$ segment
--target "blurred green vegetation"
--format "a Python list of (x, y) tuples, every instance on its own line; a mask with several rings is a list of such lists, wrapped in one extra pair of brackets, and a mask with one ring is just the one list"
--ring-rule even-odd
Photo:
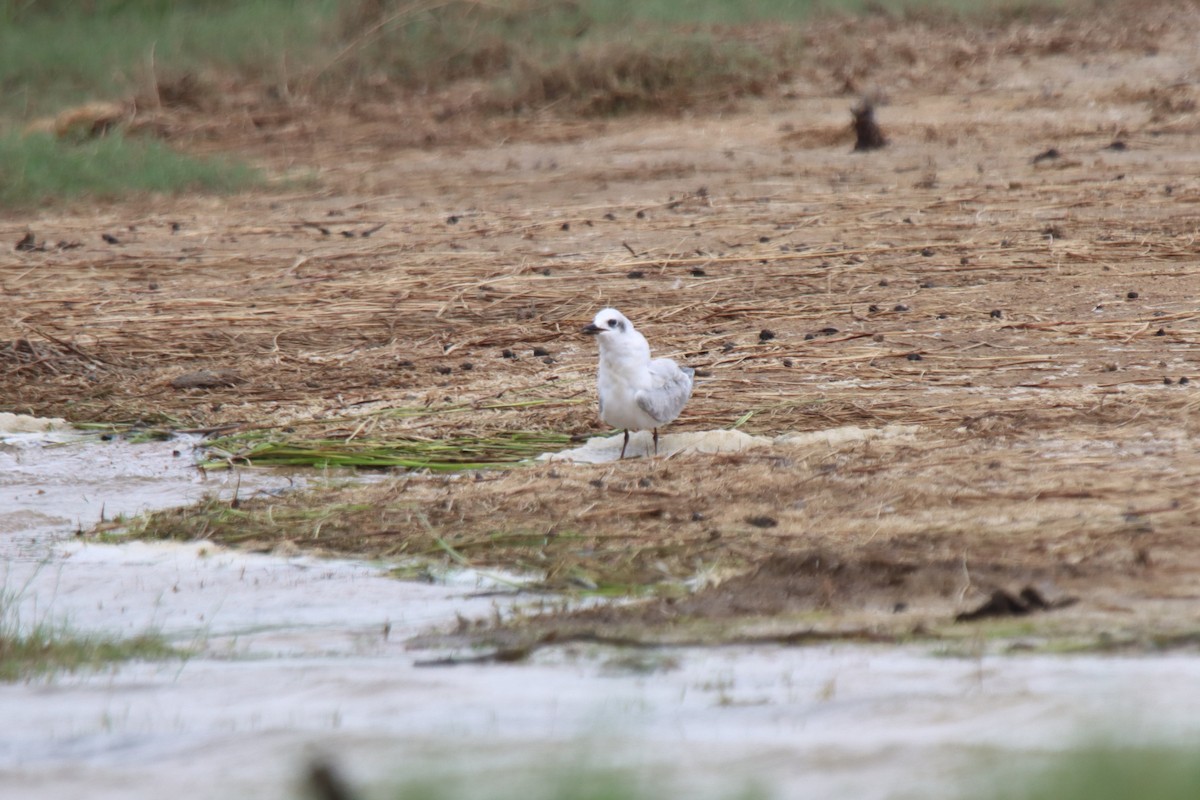
[[(700, 98), (758, 91), (787, 72), (801, 52), (797, 25), (815, 13), (845, 12), (898, 13), (934, 9), (943, 14), (1019, 12), (1062, 5), (1061, 0), (645, 0), (332, 0), (0, 0), (0, 117), (28, 120), (84, 100), (131, 97), (187, 75), (226, 74), (266, 84), (286, 94), (324, 89), (338, 96), (387, 86), (428, 90), (468, 77), (493, 85), (498, 107), (521, 108), (572, 98), (581, 99), (583, 110), (606, 112), (684, 102), (690, 93)], [(595, 100), (600, 91), (618, 95), (609, 102)]]
[(1042, 769), (1018, 775), (1010, 766), (1017, 762), (1010, 758), (997, 787), (966, 793), (965, 797), (993, 800), (1193, 800), (1200, 797), (1200, 760), (1195, 749), (1170, 746), (1100, 744), (1050, 757)]
[(53, 113), (65, 106), (94, 99), (124, 98), (152, 89), (154, 80), (168, 81), (184, 74), (216, 70), (251, 76), (281, 76), (298, 67), (287, 60), (318, 48), (324, 26), (338, 4), (332, 0), (198, 0), (186, 3), (164, 0), (0, 0), (0, 116), (23, 121)]
[[(217, 122), (252, 107), (432, 94), (469, 81), (467, 112), (518, 113), (548, 109), (583, 115), (607, 115), (648, 110), (669, 112), (760, 95), (788, 81), (805, 55), (803, 22), (815, 13), (930, 14), (1023, 14), (1057, 7), (1068, 0), (675, 0), (171, 0), (0, 0), (0, 136), (89, 101), (118, 101), (139, 112), (176, 106)], [(131, 138), (93, 147), (9, 138), (0, 143), (7, 162), (0, 166), (0, 205), (26, 205), (61, 196), (116, 196), (129, 191), (227, 191), (252, 182), (252, 172), (211, 161), (197, 161)]]
[(155, 140), (112, 134), (84, 141), (59, 139), (47, 134), (24, 135), (9, 133), (0, 135), (0, 207), (29, 207), (53, 200), (69, 200), (79, 198), (113, 198), (133, 192), (155, 192), (172, 193), (184, 191), (231, 192), (254, 184), (262, 178), (257, 170), (229, 159), (188, 157)]

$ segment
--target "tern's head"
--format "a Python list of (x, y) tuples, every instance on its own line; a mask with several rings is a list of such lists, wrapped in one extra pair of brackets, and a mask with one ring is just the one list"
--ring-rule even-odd
[(626, 317), (614, 308), (604, 308), (597, 313), (592, 323), (583, 328), (584, 334), (596, 335), (601, 342), (614, 342), (634, 330), (632, 324)]
[(584, 333), (596, 336), (603, 357), (645, 359), (649, 359), (649, 347), (641, 333), (636, 330), (628, 319), (614, 308), (606, 308), (598, 312), (592, 323), (582, 329)]

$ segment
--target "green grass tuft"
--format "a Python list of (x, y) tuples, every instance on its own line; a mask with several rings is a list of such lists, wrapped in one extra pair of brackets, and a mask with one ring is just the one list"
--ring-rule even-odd
[(98, 669), (117, 663), (135, 660), (162, 660), (183, 658), (186, 654), (172, 646), (162, 637), (152, 633), (126, 638), (74, 632), (63, 624), (43, 621), (29, 626), (21, 624), (16, 611), (17, 596), (0, 588), (0, 682), (10, 682), (59, 673)]
[(9, 682), (61, 672), (75, 672), (83, 670), (96, 670), (108, 665), (127, 661), (140, 660), (152, 661), (181, 658), (183, 654), (155, 635), (145, 634), (133, 638), (121, 639), (74, 633), (64, 628), (40, 627), (25, 635), (15, 636), (0, 634), (0, 681)]
[(288, 439), (267, 431), (256, 431), (210, 440), (206, 445), (210, 459), (202, 465), (206, 468), (221, 468), (233, 465), (333, 468), (395, 468), (446, 471), (472, 470), (508, 466), (534, 458), (542, 453), (560, 450), (572, 441), (568, 435), (550, 432), (502, 432), (486, 437), (465, 436), (443, 439), (344, 440)]
[(0, 137), (0, 207), (30, 207), (58, 198), (75, 199), (106, 199), (141, 192), (174, 194), (189, 191), (224, 193), (248, 187), (260, 180), (260, 174), (252, 168), (221, 158), (197, 158), (177, 153), (159, 142), (113, 135), (82, 142), (60, 140), (45, 134), (22, 136), (11, 133)]

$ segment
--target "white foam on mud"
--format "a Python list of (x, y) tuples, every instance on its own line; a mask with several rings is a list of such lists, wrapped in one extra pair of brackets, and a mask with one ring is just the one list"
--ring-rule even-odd
[(4, 441), (6, 434), (18, 434), (41, 433), (53, 431), (61, 431), (70, 429), (70, 424), (60, 418), (42, 418), (8, 412), (0, 412), (0, 442)]
[[(680, 454), (703, 453), (733, 453), (773, 446), (793, 446), (822, 445), (834, 447), (881, 438), (912, 438), (919, 430), (919, 426), (889, 425), (878, 428), (847, 426), (809, 432), (788, 433), (772, 437), (750, 435), (738, 430), (721, 429), (660, 435), (658, 457), (669, 457)], [(581, 446), (539, 456), (539, 460), (585, 463), (605, 463), (619, 460), (624, 437), (619, 433), (614, 435), (591, 437)], [(626, 458), (652, 456), (654, 452), (651, 431), (631, 433)]]
[[(677, 433), (660, 435), (658, 453), (659, 457), (670, 457), (678, 454), (699, 453), (721, 453), (738, 452), (757, 447), (770, 446), (770, 438), (754, 436), (735, 430), (712, 430), (710, 431)], [(615, 435), (592, 437), (579, 447), (541, 455), (538, 460), (557, 461), (569, 461), (581, 463), (603, 463), (617, 461), (620, 457), (624, 437), (619, 433)], [(630, 439), (625, 458), (654, 455), (653, 440), (651, 431), (630, 433)]]
[(815, 445), (835, 447), (878, 439), (912, 439), (920, 432), (920, 426), (892, 424), (876, 428), (865, 428), (857, 426), (845, 426), (808, 432), (796, 432), (783, 434), (775, 437), (773, 441), (776, 445), (797, 447)]

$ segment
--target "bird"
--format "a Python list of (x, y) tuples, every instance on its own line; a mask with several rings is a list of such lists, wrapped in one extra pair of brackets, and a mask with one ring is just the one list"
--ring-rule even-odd
[(623, 430), (624, 438), (619, 459), (624, 458), (631, 431), (652, 430), (655, 456), (658, 448), (658, 428), (676, 419), (682, 411), (692, 392), (695, 369), (680, 366), (670, 358), (651, 359), (649, 344), (646, 339), (620, 311), (609, 307), (599, 310), (591, 323), (583, 328), (583, 333), (597, 337), (600, 353), (597, 379), (600, 418), (603, 422)]

